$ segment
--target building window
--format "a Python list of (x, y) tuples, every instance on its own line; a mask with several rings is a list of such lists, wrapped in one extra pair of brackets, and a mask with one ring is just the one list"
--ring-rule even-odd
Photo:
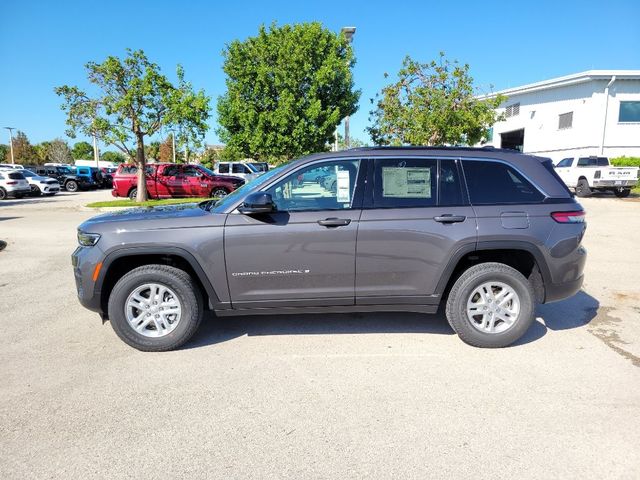
[(507, 118), (514, 116), (518, 116), (520, 112), (520, 103), (516, 103), (506, 107), (505, 112), (506, 119)]
[(572, 127), (573, 112), (568, 112), (559, 115), (559, 121), (558, 128), (561, 129), (567, 129)]
[(626, 122), (640, 122), (640, 101), (620, 101), (619, 118), (619, 122), (623, 123)]

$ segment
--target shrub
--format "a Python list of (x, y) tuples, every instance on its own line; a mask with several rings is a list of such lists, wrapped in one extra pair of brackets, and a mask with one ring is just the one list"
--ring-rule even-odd
[(610, 161), (613, 166), (639, 167), (640, 167), (640, 157), (629, 157), (623, 156), (621, 157), (611, 158)]

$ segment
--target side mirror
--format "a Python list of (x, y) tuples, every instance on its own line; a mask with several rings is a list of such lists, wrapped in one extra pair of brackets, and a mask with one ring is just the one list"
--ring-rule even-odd
[(254, 192), (247, 197), (243, 203), (238, 209), (240, 213), (250, 215), (250, 214), (269, 213), (275, 211), (275, 206), (273, 202), (272, 197), (269, 193), (261, 192)]

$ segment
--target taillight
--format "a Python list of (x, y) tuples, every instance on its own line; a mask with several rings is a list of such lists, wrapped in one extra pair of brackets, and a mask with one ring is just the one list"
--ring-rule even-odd
[(7, 181), (6, 184), (9, 185), (15, 185), (19, 183), (16, 181)]
[(585, 223), (585, 213), (583, 209), (579, 211), (570, 211), (552, 212), (551, 216), (556, 222), (561, 223)]

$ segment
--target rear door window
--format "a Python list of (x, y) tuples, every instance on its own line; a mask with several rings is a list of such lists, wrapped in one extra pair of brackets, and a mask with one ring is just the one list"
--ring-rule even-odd
[(433, 206), (437, 204), (437, 160), (433, 159), (376, 159), (374, 165), (373, 208), (387, 208)]
[(242, 164), (233, 164), (232, 167), (232, 173), (238, 173), (242, 174), (246, 173), (250, 173), (250, 172), (246, 166)]
[(218, 167), (218, 172), (221, 174), (228, 174), (229, 172), (229, 164), (220, 164)]
[(476, 205), (499, 204), (521, 204), (542, 202), (544, 195), (515, 169), (501, 162), (491, 161), (463, 160), (463, 167), (471, 202)]

